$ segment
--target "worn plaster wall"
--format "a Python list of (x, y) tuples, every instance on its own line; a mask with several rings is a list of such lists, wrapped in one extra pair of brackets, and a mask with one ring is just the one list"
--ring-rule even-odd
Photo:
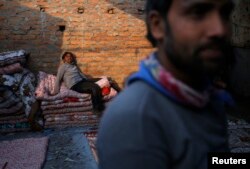
[(81, 69), (87, 74), (96, 77), (104, 75), (110, 76), (122, 86), (124, 78), (133, 71), (137, 70), (139, 60), (147, 55), (152, 50), (151, 46), (145, 37), (144, 12), (144, 0), (0, 0), (0, 51), (16, 49), (24, 49), (31, 53), (30, 60), (30, 68), (35, 71), (43, 71), (55, 74), (57, 69), (61, 53), (65, 50), (75, 52)]
[(236, 60), (232, 69), (231, 77), (230, 78), (230, 84), (233, 93), (241, 97), (250, 99), (250, 1), (248, 0), (236, 0), (236, 7), (233, 14), (232, 18), (233, 22), (233, 30), (232, 43), (235, 49), (235, 52)]

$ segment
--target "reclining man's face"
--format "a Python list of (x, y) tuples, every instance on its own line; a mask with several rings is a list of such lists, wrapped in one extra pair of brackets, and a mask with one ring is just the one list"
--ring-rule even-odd
[(165, 22), (165, 34), (163, 38), (163, 43), (167, 56), (172, 64), (178, 69), (194, 75), (209, 74), (215, 74), (222, 65), (226, 63), (229, 58), (228, 52), (230, 51), (230, 39), (231, 31), (230, 16), (233, 8), (233, 4), (231, 0), (174, 0), (167, 15)]
[(72, 63), (73, 61), (73, 57), (69, 54), (68, 54), (64, 56), (63, 61), (66, 63)]
[(65, 63), (69, 63), (69, 64), (73, 62), (73, 58), (70, 54), (66, 54), (64, 57), (64, 59), (63, 59)]

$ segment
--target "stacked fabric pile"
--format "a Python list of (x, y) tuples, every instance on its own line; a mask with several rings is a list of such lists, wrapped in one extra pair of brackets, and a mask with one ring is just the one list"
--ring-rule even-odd
[[(51, 93), (54, 89), (54, 86), (56, 78), (54, 75), (48, 74), (44, 72), (39, 72), (38, 77), (38, 83), (35, 94), (36, 95), (36, 99), (41, 101), (41, 106), (42, 112), (44, 116), (45, 122), (45, 128), (56, 128), (72, 126), (79, 126), (98, 127), (99, 119), (98, 115), (94, 114), (92, 110), (93, 108), (91, 99), (91, 95), (87, 94), (78, 93), (74, 91), (68, 89), (62, 84), (60, 91), (57, 95), (52, 96)], [(105, 100), (109, 100), (116, 95), (117, 92), (113, 89), (111, 89), (109, 94), (105, 96)], [(99, 81), (100, 85), (104, 85), (105, 83), (103, 79)]]
[(23, 50), (16, 51), (12, 51), (8, 52), (0, 53), (0, 133), (6, 132), (10, 132), (28, 130), (30, 129), (30, 125), (28, 119), (31, 109), (32, 104), (36, 101), (34, 94), (35, 88), (35, 78), (34, 74), (29, 71), (25, 66), (27, 59), (27, 53)]
[(96, 145), (97, 137), (97, 130), (92, 130), (94, 131), (90, 131), (84, 132), (85, 137), (86, 137), (91, 151), (93, 155), (95, 160), (97, 161), (95, 162), (98, 162), (98, 158)]

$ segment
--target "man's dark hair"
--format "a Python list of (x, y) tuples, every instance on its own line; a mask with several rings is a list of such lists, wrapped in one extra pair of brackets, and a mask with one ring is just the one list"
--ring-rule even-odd
[(145, 9), (146, 11), (146, 18), (147, 34), (146, 36), (147, 38), (151, 43), (153, 47), (156, 47), (157, 43), (157, 42), (152, 35), (152, 34), (149, 28), (148, 17), (148, 16), (150, 12), (150, 11), (154, 10), (158, 12), (159, 12), (159, 13), (162, 17), (166, 17), (169, 9), (171, 5), (173, 0), (147, 0), (146, 3)]
[(74, 54), (71, 52), (64, 52), (61, 58), (64, 59), (67, 54), (68, 56), (68, 54), (72, 56), (74, 59)]

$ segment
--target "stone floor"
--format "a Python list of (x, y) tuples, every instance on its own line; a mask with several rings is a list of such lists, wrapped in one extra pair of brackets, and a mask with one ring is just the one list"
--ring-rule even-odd
[(236, 108), (232, 111), (228, 111), (228, 118), (229, 122), (228, 124), (229, 140), (230, 150), (233, 152), (250, 152), (250, 100), (248, 99), (240, 99), (242, 100), (236, 99)]
[(241, 153), (246, 152), (250, 153), (250, 123), (242, 119), (231, 119), (228, 124), (229, 142), (229, 144), (231, 152), (236, 152)]

